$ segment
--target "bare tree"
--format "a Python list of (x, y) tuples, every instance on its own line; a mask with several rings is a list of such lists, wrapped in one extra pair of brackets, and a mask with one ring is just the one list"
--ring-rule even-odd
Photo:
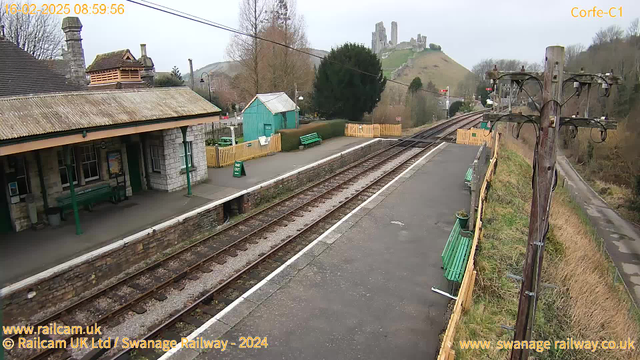
[(235, 77), (235, 82), (241, 96), (246, 100), (250, 99), (254, 95), (260, 92), (261, 86), (261, 76), (260, 69), (263, 44), (255, 37), (260, 36), (266, 17), (266, 3), (261, 0), (243, 0), (240, 6), (239, 23), (239, 29), (243, 32), (251, 35), (251, 37), (242, 35), (234, 35), (227, 49), (227, 56), (231, 59), (239, 63), (243, 70)]
[(475, 74), (481, 79), (484, 79), (486, 72), (494, 68), (494, 64), (497, 67), (499, 71), (520, 71), (523, 65), (529, 71), (539, 71), (531, 69), (532, 66), (537, 69), (539, 65), (533, 65), (537, 63), (528, 63), (527, 61), (523, 61), (515, 59), (494, 59), (490, 58), (481, 60), (480, 62), (473, 66), (472, 71)]
[(0, 25), (4, 25), (6, 38), (18, 46), (38, 59), (52, 59), (60, 56), (61, 54), (64, 36), (61, 27), (60, 19), (56, 15), (46, 14), (29, 14), (30, 11), (26, 11), (26, 14), (19, 12), (12, 13), (12, 9), (21, 9), (35, 6), (27, 2), (18, 2), (6, 3), (0, 0)]
[(296, 4), (294, 0), (274, 0), (269, 13), (269, 18), (262, 32), (264, 38), (286, 45), (285, 47), (271, 43), (264, 43), (264, 62), (267, 79), (266, 89), (270, 91), (284, 91), (291, 97), (295, 97), (295, 86), (297, 85), (299, 90), (306, 92), (311, 90), (314, 75), (312, 64), (308, 55), (299, 52), (292, 49), (309, 50), (308, 42), (306, 36), (304, 19), (296, 13)]
[(538, 63), (539, 62), (531, 62), (533, 63), (528, 63), (526, 66), (526, 70), (529, 72), (541, 72), (544, 70), (544, 66), (542, 62)]
[(600, 45), (609, 42), (611, 43), (615, 41), (623, 38), (624, 32), (620, 27), (616, 25), (612, 25), (605, 29), (601, 29), (597, 32), (593, 38), (593, 45)]
[(577, 71), (575, 62), (579, 54), (583, 52), (585, 49), (584, 45), (580, 44), (581, 43), (578, 43), (567, 46), (565, 50), (565, 68), (573, 71)]
[(627, 29), (627, 34), (626, 32), (627, 37), (640, 36), (640, 29), (639, 18), (635, 18), (630, 24)]

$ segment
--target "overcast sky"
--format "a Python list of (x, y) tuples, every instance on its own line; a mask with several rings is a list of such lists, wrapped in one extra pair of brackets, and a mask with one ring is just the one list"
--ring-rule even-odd
[[(358, 42), (370, 47), (372, 31), (376, 22), (383, 21), (390, 39), (391, 20), (398, 22), (398, 41), (406, 41), (420, 33), (427, 36), (427, 42), (441, 45), (444, 52), (469, 69), (480, 60), (486, 58), (513, 58), (539, 62), (543, 59), (545, 47), (551, 45), (590, 44), (594, 33), (600, 28), (615, 24), (625, 29), (633, 19), (640, 16), (640, 0), (601, 1), (589, 2), (582, 0), (529, 1), (519, 0), (500, 1), (456, 0), (370, 0), (364, 1), (342, 0), (297, 0), (298, 13), (304, 16), (308, 40), (313, 48), (329, 50), (346, 42)], [(125, 13), (121, 15), (97, 15), (79, 16), (84, 26), (82, 34), (87, 67), (97, 54), (127, 48), (137, 57), (141, 54), (139, 44), (146, 42), (149, 56), (154, 60), (156, 71), (168, 71), (176, 64), (183, 74), (188, 72), (188, 58), (193, 58), (194, 70), (212, 62), (227, 60), (225, 50), (230, 38), (230, 33), (166, 14), (125, 1)], [(236, 28), (238, 24), (239, 0), (155, 0), (160, 4)], [(576, 6), (582, 9), (598, 8), (607, 11), (612, 7), (622, 7), (622, 18), (573, 18), (570, 10)]]

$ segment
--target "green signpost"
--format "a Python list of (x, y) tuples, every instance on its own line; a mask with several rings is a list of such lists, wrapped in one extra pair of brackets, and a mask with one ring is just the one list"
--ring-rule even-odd
[(235, 161), (233, 171), (233, 177), (239, 177), (246, 176), (246, 174), (244, 166), (243, 161)]

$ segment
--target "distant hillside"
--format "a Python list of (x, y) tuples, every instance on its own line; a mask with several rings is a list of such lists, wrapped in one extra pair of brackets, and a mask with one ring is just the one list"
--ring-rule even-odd
[[(441, 51), (436, 51), (428, 49), (415, 54), (412, 50), (396, 50), (383, 54), (382, 65), (385, 76), (409, 84), (414, 77), (419, 76), (424, 84), (431, 80), (439, 90), (448, 86), (455, 88), (458, 84), (470, 71), (458, 63)], [(398, 70), (393, 78), (392, 75), (394, 70)]]
[[(205, 66), (194, 71), (194, 78), (199, 79), (202, 73), (215, 71), (219, 72), (224, 73), (232, 77), (241, 71), (241, 67), (237, 62), (233, 61), (226, 61), (222, 62), (218, 62), (209, 64)], [(315, 55), (323, 57), (329, 53), (327, 51), (316, 49), (310, 49), (309, 52)], [(310, 57), (311, 62), (317, 67), (320, 65), (321, 59), (314, 57)], [(185, 82), (189, 81), (190, 76), (188, 72), (183, 75)]]

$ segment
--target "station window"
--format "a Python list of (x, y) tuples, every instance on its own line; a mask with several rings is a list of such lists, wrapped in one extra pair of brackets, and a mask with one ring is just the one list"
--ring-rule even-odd
[[(187, 142), (187, 152), (189, 164), (190, 167), (194, 166), (193, 165), (192, 146), (192, 142)], [(180, 151), (181, 167), (182, 169), (186, 168), (185, 163), (184, 145), (185, 144), (181, 143), (179, 145)]]
[(21, 199), (24, 199), (27, 194), (31, 193), (27, 168), (26, 160), (24, 156), (10, 156), (9, 159), (9, 166), (14, 170), (13, 175), (14, 180), (10, 180), (10, 182), (14, 182), (16, 183), (10, 186), (10, 195), (15, 196), (19, 195)]
[[(150, 148), (150, 154), (152, 171), (155, 172), (161, 172), (161, 163), (163, 155), (162, 147), (158, 146), (151, 145)], [(183, 149), (182, 154), (184, 151)]]
[[(69, 186), (69, 175), (66, 167), (64, 163), (64, 158), (62, 150), (58, 150), (57, 153), (59, 172), (62, 186), (64, 187)], [(75, 153), (73, 150), (71, 153), (71, 161), (73, 170), (73, 183), (77, 185), (77, 175), (76, 164)]]
[(89, 181), (99, 179), (99, 170), (97, 154), (95, 148), (92, 144), (80, 146), (81, 165), (85, 181)]

